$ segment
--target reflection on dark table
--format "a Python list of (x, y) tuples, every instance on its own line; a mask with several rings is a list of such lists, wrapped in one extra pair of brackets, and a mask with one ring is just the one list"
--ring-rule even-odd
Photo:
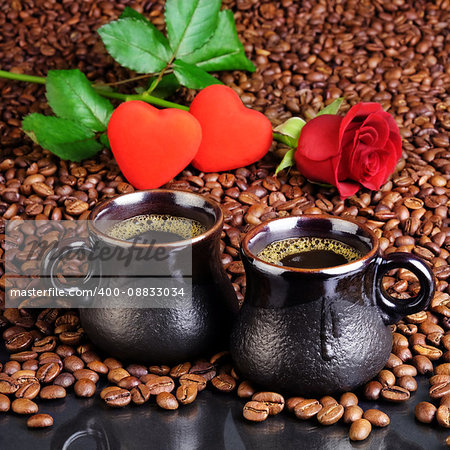
[[(316, 449), (320, 450), (349, 449), (405, 449), (412, 450), (445, 448), (445, 439), (450, 432), (439, 427), (419, 424), (414, 418), (414, 406), (420, 401), (427, 400), (428, 380), (418, 376), (419, 389), (406, 404), (395, 405), (367, 403), (362, 404), (363, 409), (378, 406), (390, 415), (391, 423), (387, 428), (374, 430), (366, 441), (353, 444), (348, 438), (348, 425), (342, 424), (326, 427), (320, 426), (313, 420), (301, 422), (285, 412), (259, 424), (248, 423), (242, 417), (243, 402), (235, 396), (206, 391), (202, 392), (194, 403), (174, 411), (162, 411), (152, 402), (142, 406), (113, 410), (106, 407), (97, 395), (92, 399), (78, 399), (71, 392), (66, 399), (47, 402), (39, 401), (40, 411), (51, 414), (54, 418), (54, 425), (51, 429), (37, 430), (27, 430), (25, 418), (9, 413), (0, 415), (0, 450), (28, 449), (75, 450), (106, 450), (165, 449), (169, 450), (224, 449), (230, 450), (253, 449), (261, 450)], [(6, 361), (6, 353), (0, 350), (0, 361)]]

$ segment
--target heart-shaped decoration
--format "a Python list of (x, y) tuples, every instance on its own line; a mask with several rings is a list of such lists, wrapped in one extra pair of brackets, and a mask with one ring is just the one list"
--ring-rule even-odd
[(228, 87), (221, 85), (212, 85), (202, 90), (195, 98), (190, 107), (190, 112), (200, 122), (202, 129), (202, 141), (199, 149), (192, 163), (194, 167), (205, 172), (214, 172), (230, 170), (251, 164), (262, 158), (270, 148), (272, 141), (272, 132), (271, 123), (262, 113), (246, 108), (235, 91)]
[(113, 113), (108, 124), (108, 137), (113, 154), (123, 174), (132, 185), (139, 189), (150, 189), (157, 188), (169, 181), (186, 167), (190, 163), (197, 152), (201, 141), (202, 131), (199, 122), (189, 112), (176, 109), (166, 109), (160, 110), (142, 101), (129, 101), (121, 104)]

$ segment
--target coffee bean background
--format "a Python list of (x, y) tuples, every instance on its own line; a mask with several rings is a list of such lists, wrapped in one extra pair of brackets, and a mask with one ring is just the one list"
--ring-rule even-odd
[[(227, 173), (204, 173), (188, 168), (166, 187), (201, 193), (221, 203), (225, 217), (220, 256), (241, 302), (245, 294), (245, 276), (238, 250), (243, 234), (266, 219), (294, 215), (323, 213), (356, 219), (375, 230), (385, 255), (395, 251), (411, 252), (426, 260), (435, 274), (437, 291), (429, 310), (407, 317), (393, 327), (394, 341), (391, 357), (383, 373), (356, 393), (363, 403), (366, 398), (378, 402), (363, 409), (382, 408), (390, 402), (409, 402), (414, 412), (415, 371), (431, 378), (429, 397), (421, 399), (435, 405), (418, 408), (420, 419), (431, 416), (432, 427), (448, 427), (450, 340), (449, 278), (450, 274), (449, 181), (450, 177), (449, 138), (450, 118), (448, 92), (450, 86), (449, 39), (450, 1), (297, 1), (224, 0), (222, 5), (234, 11), (238, 31), (248, 56), (259, 67), (255, 73), (236, 72), (220, 73), (218, 78), (237, 91), (245, 105), (264, 113), (275, 126), (295, 114), (308, 119), (340, 95), (346, 98), (342, 113), (359, 101), (378, 101), (397, 121), (403, 141), (403, 156), (390, 180), (377, 192), (363, 191), (343, 202), (334, 189), (325, 189), (308, 182), (294, 169), (275, 178), (274, 170), (285, 149), (275, 143), (270, 154), (259, 163)], [(268, 420), (276, 431), (289, 417), (304, 416), (303, 404), (316, 415), (323, 406), (318, 399), (302, 399), (276, 417), (268, 417), (273, 404), (253, 399), (261, 390), (238, 377), (226, 359), (183, 362), (175, 368), (137, 366), (122, 367), (122, 363), (99, 353), (87, 341), (76, 313), (57, 309), (36, 313), (25, 306), (20, 310), (4, 310), (0, 315), (1, 340), (10, 356), (0, 362), (0, 410), (20, 409), (36, 404), (40, 411), (50, 399), (65, 397), (65, 391), (45, 388), (56, 385), (89, 398), (96, 383), (98, 391), (108, 383), (116, 386), (103, 398), (79, 399), (88, 406), (96, 400), (117, 409), (130, 404), (156, 403), (156, 394), (172, 391), (173, 396), (162, 395), (158, 403), (163, 408), (174, 408), (176, 397), (181, 402), (175, 415), (201, 401), (202, 392), (187, 407), (181, 403), (187, 392), (193, 397), (192, 385), (199, 391), (205, 388), (195, 377), (200, 377), (209, 390), (228, 392), (243, 398), (241, 409), (249, 420)], [(97, 201), (134, 190), (121, 174), (110, 153), (105, 150), (95, 158), (78, 163), (64, 162), (32, 143), (20, 129), (21, 119), (30, 112), (49, 113), (43, 86), (0, 80), (0, 234), (6, 219), (68, 220), (85, 219)], [(92, 81), (111, 83), (132, 76), (108, 57), (95, 30), (101, 25), (117, 17), (126, 4), (150, 16), (154, 24), (163, 29), (163, 1), (122, 2), (0, 0), (0, 57), (2, 69), (45, 76), (49, 69), (80, 68)], [(401, 299), (417, 294), (419, 286), (414, 276), (404, 269), (387, 274), (383, 282), (387, 292)], [(361, 419), (360, 413), (345, 414), (345, 409), (357, 404), (352, 402), (328, 410), (320, 416), (322, 424), (332, 423), (338, 417)], [(351, 438), (365, 435), (369, 427), (363, 420), (353, 427)], [(185, 89), (174, 100), (188, 104), (196, 93)], [(0, 307), (4, 301), (3, 263), (0, 269)], [(28, 423), (51, 425), (51, 418), (39, 416)], [(227, 396), (205, 392), (210, 402), (222, 401)], [(119, 88), (128, 93), (137, 83)], [(4, 259), (2, 235), (0, 257)]]

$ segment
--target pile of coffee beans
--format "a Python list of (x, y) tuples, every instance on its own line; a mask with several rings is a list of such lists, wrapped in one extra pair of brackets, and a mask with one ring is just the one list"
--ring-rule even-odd
[[(427, 261), (435, 276), (437, 291), (429, 310), (408, 316), (393, 327), (393, 351), (384, 369), (358, 393), (368, 399), (392, 402), (408, 401), (416, 388), (415, 375), (430, 377), (430, 401), (416, 405), (417, 420), (449, 427), (448, 395), (450, 352), (450, 266), (449, 187), (450, 171), (448, 90), (450, 83), (448, 68), (448, 0), (410, 2), (381, 0), (370, 2), (324, 0), (297, 2), (293, 0), (223, 0), (224, 6), (234, 11), (238, 31), (246, 51), (257, 66), (256, 73), (232, 72), (219, 74), (220, 79), (237, 91), (246, 105), (264, 113), (276, 125), (295, 114), (307, 119), (339, 96), (346, 96), (343, 112), (358, 101), (377, 101), (396, 118), (403, 140), (403, 156), (390, 180), (377, 193), (364, 190), (343, 202), (334, 190), (311, 184), (294, 169), (274, 177), (274, 170), (285, 148), (274, 144), (273, 152), (257, 164), (225, 173), (202, 173), (186, 170), (166, 187), (202, 193), (220, 203), (226, 219), (221, 242), (221, 259), (240, 301), (244, 300), (246, 281), (238, 250), (243, 234), (262, 221), (277, 217), (319, 213), (352, 218), (371, 227), (380, 239), (380, 248), (386, 254), (397, 251), (414, 253)], [(248, 402), (243, 409), (244, 418), (259, 421), (285, 408), (303, 420), (308, 413), (325, 426), (337, 420), (350, 424), (350, 439), (364, 439), (377, 424), (387, 424), (389, 417), (369, 409), (363, 412), (349, 392), (339, 399), (283, 399), (278, 393), (257, 391), (247, 380), (240, 380), (224, 354), (209, 360), (182, 362), (177, 367), (127, 365), (98, 353), (87, 340), (76, 312), (60, 310), (33, 311), (24, 304), (21, 310), (4, 310), (0, 315), (0, 330), (11, 359), (0, 363), (0, 410), (29, 415), (29, 427), (50, 426), (54, 419), (37, 411), (49, 400), (62, 398), (70, 391), (82, 397), (95, 396), (101, 382), (109, 382), (108, 390), (99, 392), (103, 402), (113, 407), (154, 402), (162, 408), (175, 409), (194, 400), (204, 387), (235, 393)], [(32, 143), (20, 129), (21, 119), (30, 112), (50, 113), (42, 86), (0, 80), (3, 107), (0, 113), (0, 233), (6, 220), (84, 220), (97, 202), (135, 189), (124, 179), (108, 150), (80, 163), (63, 161)], [(78, 2), (71, 0), (63, 2), (7, 1), (0, 5), (0, 57), (2, 69), (44, 76), (49, 69), (81, 68), (92, 81), (114, 83), (133, 75), (108, 58), (95, 29), (118, 16), (126, 4), (148, 15), (158, 27), (163, 28), (163, 1)], [(415, 295), (420, 288), (417, 280), (408, 270), (396, 270), (384, 278), (384, 288), (399, 299)], [(175, 100), (188, 103), (196, 93), (184, 89)], [(4, 299), (4, 266), (0, 266), (0, 310)], [(117, 86), (124, 92), (131, 92), (136, 83)], [(0, 259), (4, 260), (2, 235)]]

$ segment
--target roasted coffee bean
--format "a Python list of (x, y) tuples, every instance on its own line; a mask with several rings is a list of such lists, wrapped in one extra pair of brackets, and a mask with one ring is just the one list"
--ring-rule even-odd
[(14, 335), (9, 339), (5, 341), (5, 346), (7, 350), (11, 353), (21, 352), (21, 351), (25, 350), (30, 347), (33, 341), (32, 333), (26, 332), (19, 333)]
[(121, 362), (114, 358), (106, 358), (103, 362), (109, 369), (110, 370), (116, 369), (118, 368), (122, 368), (123, 366)]
[(408, 390), (404, 388), (395, 385), (393, 386), (386, 387), (381, 390), (381, 394), (382, 398), (388, 401), (395, 402), (402, 402), (407, 400), (410, 398), (410, 394)]
[(36, 414), (28, 418), (27, 422), (27, 426), (30, 428), (42, 428), (51, 427), (53, 424), (53, 417), (47, 414)]
[(10, 408), (10, 400), (6, 395), (2, 394), (0, 394), (0, 412), (8, 412)]
[(269, 407), (265, 403), (254, 401), (250, 401), (245, 404), (243, 410), (243, 414), (244, 418), (250, 421), (259, 422), (266, 420), (269, 415)]
[(20, 386), (16, 379), (6, 376), (8, 377), (2, 378), (0, 378), (0, 394), (5, 394), (7, 395), (15, 393), (19, 388)]
[(59, 365), (55, 363), (51, 363), (45, 364), (39, 368), (39, 369), (36, 373), (36, 377), (40, 382), (45, 384), (49, 383), (55, 379), (59, 374), (61, 370)]
[(74, 355), (73, 355), (64, 359), (63, 364), (65, 370), (72, 373), (78, 370), (83, 369), (85, 365), (83, 361), (78, 357)]
[(56, 353), (62, 358), (66, 358), (70, 356), (74, 355), (75, 351), (73, 348), (73, 347), (65, 345), (59, 345), (55, 350)]
[(51, 386), (46, 386), (42, 388), (39, 395), (41, 399), (47, 400), (60, 399), (65, 398), (66, 396), (66, 390), (64, 387), (57, 385), (49, 385)]
[(11, 403), (11, 410), (17, 414), (25, 415), (30, 414), (36, 414), (38, 411), (38, 406), (36, 403), (29, 399), (24, 398), (20, 398), (15, 400)]
[(15, 361), (7, 361), (4, 366), (3, 370), (7, 375), (11, 375), (18, 371), (19, 370), (21, 370), (21, 366), (19, 362)]
[(364, 397), (370, 400), (376, 400), (380, 397), (381, 391), (383, 387), (378, 381), (370, 381), (365, 385), (364, 392)]
[(436, 418), (439, 425), (446, 428), (450, 428), (450, 409), (448, 406), (444, 405), (440, 405), (436, 412)]
[(107, 375), (107, 379), (112, 383), (117, 384), (123, 378), (130, 376), (130, 375), (125, 369), (121, 368), (116, 368), (114, 369), (110, 369)]
[(402, 365), (395, 367), (393, 370), (395, 377), (401, 377), (407, 375), (412, 376), (416, 376), (417, 374), (417, 370), (414, 366), (405, 364), (402, 364)]
[(329, 404), (323, 407), (317, 414), (317, 419), (320, 424), (325, 425), (332, 425), (340, 420), (344, 413), (344, 407), (339, 404)]
[(397, 385), (406, 389), (411, 392), (415, 392), (417, 389), (417, 383), (414, 377), (413, 377), (409, 375), (405, 375), (397, 379)]
[(29, 360), (33, 360), (37, 358), (38, 356), (37, 352), (31, 351), (25, 351), (23, 352), (15, 353), (11, 355), (10, 356), (11, 359), (20, 363), (22, 363)]
[(76, 382), (74, 386), (74, 391), (77, 396), (80, 397), (90, 398), (91, 397), (95, 394), (96, 388), (96, 384), (90, 380), (88, 379), (81, 379), (77, 381)]
[(296, 417), (300, 419), (305, 420), (310, 418), (317, 414), (322, 408), (322, 406), (318, 400), (314, 399), (305, 399), (297, 404), (294, 410)]
[(44, 338), (35, 342), (34, 343), (32, 347), (32, 351), (39, 353), (46, 352), (52, 352), (56, 347), (56, 339), (52, 336), (48, 336)]
[(214, 377), (211, 381), (212, 385), (218, 390), (222, 392), (230, 392), (234, 390), (236, 386), (236, 382), (234, 378), (232, 376), (225, 374), (219, 374), (218, 376)]
[(435, 372), (433, 372), (437, 375), (450, 375), (450, 363), (443, 363), (445, 364), (441, 364), (435, 367)]
[(305, 400), (304, 397), (290, 397), (286, 402), (286, 408), (288, 411), (289, 412), (294, 412), (294, 410), (298, 403), (299, 403), (304, 400)]
[(195, 384), (199, 392), (205, 389), (207, 383), (204, 377), (200, 375), (194, 374), (185, 374), (187, 375), (182, 375), (179, 379), (179, 381), (181, 385), (191, 383)]
[(361, 419), (363, 415), (363, 410), (357, 405), (351, 405), (344, 408), (344, 412), (343, 419), (344, 423), (348, 424), (352, 423), (357, 420)]
[(64, 373), (60, 373), (54, 380), (52, 384), (60, 386), (64, 388), (67, 388), (71, 386), (75, 383), (75, 378), (72, 374), (67, 372), (62, 372)]
[(278, 414), (284, 409), (285, 401), (283, 396), (277, 393), (273, 392), (257, 392), (252, 396), (252, 400), (255, 401), (266, 403), (269, 408), (269, 414), (274, 415)]
[(171, 369), (170, 374), (171, 378), (178, 378), (188, 373), (192, 365), (188, 362), (180, 364), (179, 364)]
[(358, 398), (354, 393), (350, 392), (345, 392), (347, 393), (342, 394), (339, 402), (344, 408), (350, 406), (357, 405), (358, 403)]
[(120, 379), (118, 386), (125, 389), (130, 390), (139, 385), (140, 383), (139, 379), (135, 377), (131, 376)]
[(415, 410), (415, 416), (417, 420), (423, 423), (431, 423), (433, 420), (436, 414), (437, 408), (432, 404), (428, 402), (421, 402), (416, 405)]
[(28, 360), (30, 361), (25, 361), (22, 365), (22, 369), (25, 370), (31, 370), (36, 371), (39, 369), (39, 365), (37, 360)]
[(396, 378), (392, 372), (388, 370), (384, 369), (383, 371), (382, 369), (378, 375), (378, 380), (381, 384), (383, 387), (387, 387), (392, 386), (395, 384)]
[(154, 380), (150, 381), (146, 383), (147, 387), (150, 389), (150, 393), (153, 395), (157, 395), (162, 392), (171, 392), (174, 388), (175, 387), (174, 382), (170, 377), (165, 376), (161, 376)]
[(139, 384), (131, 390), (131, 399), (135, 404), (140, 405), (146, 403), (149, 399), (151, 394), (150, 393), (150, 389), (144, 384)]
[[(148, 374), (148, 370), (146, 366), (141, 365), (137, 364), (132, 364), (128, 366), (127, 366), (126, 370), (130, 373), (130, 375), (134, 376), (138, 378)], [(103, 372), (99, 372), (91, 367), (88, 367), (92, 370), (94, 370), (99, 373)], [(109, 370), (107, 366), (105, 365), (107, 371)]]
[(154, 374), (148, 374), (141, 376), (139, 379), (141, 383), (145, 384), (149, 382), (153, 381), (159, 378), (159, 376)]
[(131, 400), (131, 393), (127, 390), (120, 388), (116, 387), (105, 394), (104, 399), (105, 402), (108, 406), (118, 408), (127, 406)]
[(150, 366), (149, 368), (149, 372), (160, 376), (168, 375), (170, 371), (170, 367), (164, 365), (162, 366)]
[(450, 394), (450, 382), (446, 381), (440, 383), (432, 385), (429, 390), (429, 396), (433, 399), (437, 399), (449, 394)]
[(97, 383), (99, 379), (99, 375), (95, 372), (93, 370), (87, 369), (80, 369), (74, 372), (73, 371), (73, 375), (76, 380), (87, 379), (91, 380), (93, 383)]
[(402, 364), (403, 364), (403, 362), (399, 357), (392, 353), (391, 353), (387, 362), (386, 363), (385, 367), (388, 369), (393, 369), (393, 368)]
[(39, 381), (36, 377), (36, 372), (31, 370), (19, 370), (12, 375), (11, 378), (15, 379), (19, 384), (20, 385), (21, 385), (28, 382), (34, 381), (39, 382)]
[(30, 381), (32, 382), (27, 382), (21, 385), (17, 391), (15, 393), (15, 397), (18, 398), (26, 398), (31, 400), (33, 399), (38, 395), (41, 388), (40, 384), (34, 381)]
[[(178, 402), (176, 397), (172, 394), (168, 392), (160, 392), (156, 397), (156, 402), (158, 405), (160, 407), (167, 410), (174, 410), (178, 409)], [(195, 392), (197, 392), (196, 389)], [(177, 392), (178, 394), (178, 389)]]
[(429, 358), (425, 356), (421, 355), (415, 355), (412, 360), (412, 364), (422, 376), (429, 373), (433, 373), (433, 365)]
[(375, 409), (369, 409), (364, 412), (363, 417), (365, 419), (369, 421), (370, 422), (372, 426), (381, 427), (385, 427), (390, 424), (390, 419), (388, 415), (385, 413), (379, 410)]
[(247, 381), (244, 381), (240, 383), (238, 387), (237, 392), (238, 397), (243, 398), (251, 398), (255, 392), (255, 390), (251, 384), (251, 383)]
[(329, 396), (323, 396), (319, 401), (323, 407), (325, 407), (331, 405), (335, 405), (339, 403), (333, 397)]
[(434, 385), (444, 383), (450, 382), (450, 375), (433, 375), (429, 380), (430, 385)]
[(372, 425), (368, 420), (364, 419), (358, 419), (351, 424), (349, 432), (349, 436), (350, 440), (355, 441), (361, 441), (366, 439), (370, 434), (372, 430)]
[(440, 401), (440, 405), (445, 405), (450, 407), (450, 395), (446, 395), (442, 397), (441, 397)]
[(443, 352), (439, 349), (433, 346), (427, 345), (415, 345), (414, 344), (413, 349), (417, 354), (425, 356), (429, 358), (429, 359), (433, 361), (437, 360), (442, 357)]
[(179, 386), (177, 390), (176, 391), (176, 398), (180, 403), (185, 405), (188, 404), (192, 403), (196, 398), (198, 391), (195, 385), (191, 384), (185, 384), (180, 386)]
[(190, 370), (189, 371), (190, 374), (194, 374), (202, 376), (207, 381), (209, 381), (216, 376), (216, 370), (214, 365), (210, 363), (205, 361), (206, 362), (199, 362), (192, 366)]
[[(96, 361), (92, 361), (87, 364), (88, 369), (89, 369), (99, 374), (103, 374), (103, 375), (107, 374), (109, 370), (108, 368), (105, 364), (100, 361), (94, 360)], [(128, 369), (127, 371), (130, 373)]]

